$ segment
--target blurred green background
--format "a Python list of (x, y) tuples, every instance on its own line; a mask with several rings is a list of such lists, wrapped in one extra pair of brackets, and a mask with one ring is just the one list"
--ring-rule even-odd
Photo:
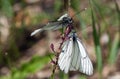
[[(49, 46), (52, 42), (55, 46), (56, 51), (60, 42), (60, 31), (50, 31), (48, 32), (44, 31), (35, 35), (35, 36), (31, 37), (30, 35), (34, 30), (43, 26), (48, 23), (48, 22), (57, 20), (60, 16), (67, 12), (67, 8), (69, 7), (68, 11), (70, 15), (74, 15), (75, 13), (79, 12), (75, 17), (73, 17), (75, 24), (74, 26), (77, 31), (78, 35), (85, 45), (91, 60), (93, 63), (94, 69), (94, 73), (92, 76), (88, 76), (76, 71), (77, 72), (69, 72), (69, 74), (65, 74), (57, 69), (55, 74), (54, 77), (56, 79), (120, 79), (120, 24), (120, 0), (71, 0), (70, 3), (72, 5), (68, 6), (68, 4), (69, 0), (0, 0), (0, 79), (49, 79), (52, 73), (52, 66), (53, 66), (50, 62), (51, 60), (49, 56), (51, 56), (54, 60), (54, 56)], [(81, 13), (80, 11), (85, 8), (87, 8), (87, 10), (83, 11)]]

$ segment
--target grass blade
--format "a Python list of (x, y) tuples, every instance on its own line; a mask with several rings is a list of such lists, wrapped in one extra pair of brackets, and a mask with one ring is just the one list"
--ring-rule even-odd
[[(111, 46), (111, 48), (109, 58), (108, 60), (109, 64), (114, 64), (118, 53), (118, 51), (120, 40), (120, 27), (119, 29), (119, 33), (117, 33)], [(117, 3), (116, 0), (115, 1), (116, 10), (118, 14), (118, 15), (119, 27), (120, 25), (120, 11)]]
[[(100, 26), (101, 26), (101, 28), (99, 27), (99, 32), (98, 32), (100, 36), (100, 32), (105, 30), (106, 29), (108, 24), (107, 23), (104, 17), (102, 5), (101, 7), (100, 2), (99, 0), (91, 0), (91, 4), (93, 5), (94, 10), (96, 14), (95, 14), (98, 18), (97, 20), (96, 18), (97, 25), (98, 24)], [(102, 26), (100, 25), (102, 24), (98, 22), (101, 21), (99, 19), (100, 18), (101, 18), (104, 24), (103, 25), (105, 26)], [(104, 7), (105, 7), (105, 6), (104, 5)]]
[(119, 38), (119, 34), (116, 34), (116, 35), (113, 42), (111, 46), (110, 54), (108, 62), (110, 63), (108, 64), (114, 64), (118, 53), (119, 43), (120, 42)]
[(118, 4), (117, 4), (116, 0), (115, 1), (116, 10), (118, 14), (119, 23), (120, 25), (120, 10)]
[(102, 60), (101, 49), (99, 40), (99, 36), (97, 32), (97, 30), (95, 26), (95, 18), (93, 12), (92, 5), (90, 1), (91, 9), (92, 22), (93, 34), (93, 35), (95, 47), (96, 54), (97, 62), (97, 69), (99, 73), (101, 73), (102, 67)]
[[(117, 13), (118, 15), (118, 19), (119, 25), (117, 26), (120, 26), (120, 10), (116, 0), (115, 0), (115, 4)], [(119, 29), (119, 41), (120, 39), (120, 27)]]

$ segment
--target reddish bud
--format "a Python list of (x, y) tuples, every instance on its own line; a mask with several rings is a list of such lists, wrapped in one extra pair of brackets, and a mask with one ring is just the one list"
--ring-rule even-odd
[(55, 52), (54, 49), (54, 45), (52, 44), (51, 43), (50, 48), (51, 48), (53, 52)]

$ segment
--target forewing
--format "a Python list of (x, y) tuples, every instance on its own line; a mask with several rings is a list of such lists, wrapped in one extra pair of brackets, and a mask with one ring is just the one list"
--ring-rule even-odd
[(60, 69), (66, 73), (68, 73), (70, 67), (71, 59), (72, 49), (73, 45), (73, 41), (71, 40), (67, 40), (69, 41), (66, 41), (63, 45), (62, 51), (59, 56), (58, 63)]
[(77, 38), (77, 41), (79, 49), (80, 57), (81, 55), (80, 60), (81, 61), (80, 64), (79, 71), (87, 75), (92, 75), (93, 73), (93, 68), (92, 63), (87, 54), (87, 51), (86, 51), (84, 46), (79, 38)]
[(43, 27), (32, 32), (31, 35), (32, 36), (44, 30), (56, 30), (62, 28), (62, 26), (63, 26), (61, 21), (57, 21), (59, 22), (53, 22), (49, 23)]
[(42, 29), (38, 29), (36, 30), (31, 33), (31, 36), (36, 35), (34, 34), (38, 34), (37, 33), (42, 31)]
[(56, 30), (62, 28), (62, 22), (60, 21), (56, 22), (52, 22), (47, 24), (47, 25), (42, 28), (44, 30)]

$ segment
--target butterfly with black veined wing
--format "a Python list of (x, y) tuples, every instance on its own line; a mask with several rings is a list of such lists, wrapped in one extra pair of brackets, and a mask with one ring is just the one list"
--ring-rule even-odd
[(71, 32), (71, 31), (73, 27), (72, 25), (73, 21), (71, 17), (69, 16), (67, 15), (69, 14), (65, 14), (63, 15), (55, 22), (49, 23), (45, 26), (42, 28), (38, 29), (31, 33), (31, 36), (35, 35), (35, 34), (44, 30), (56, 30), (62, 28), (63, 26), (68, 27), (70, 27), (68, 31), (67, 30), (64, 38), (66, 38), (68, 35), (70, 38), (64, 42), (64, 39), (63, 41), (64, 43), (62, 45), (62, 51), (59, 56), (58, 63), (59, 66), (61, 70), (62, 70), (66, 73), (68, 73), (69, 69), (71, 71), (75, 71), (77, 70), (83, 73), (88, 75), (92, 75), (93, 73), (93, 68), (92, 63), (89, 58), (87, 54), (87, 52), (84, 47), (84, 46), (81, 41), (77, 36), (75, 32)]
[(73, 17), (81, 12), (86, 10), (88, 8), (85, 8), (80, 11), (76, 13), (76, 14), (71, 17), (70, 17), (68, 13), (66, 13), (63, 15), (58, 19), (57, 20), (56, 22), (51, 22), (46, 25), (42, 28), (36, 30), (31, 33), (31, 36), (35, 35), (35, 34), (44, 30), (56, 30), (61, 28), (65, 26), (66, 27), (71, 24), (73, 23), (73, 21), (72, 17)]
[(87, 54), (87, 52), (84, 46), (79, 38), (78, 38), (76, 33), (72, 31), (69, 35), (70, 38), (64, 42), (62, 46), (62, 50), (59, 56), (58, 61), (59, 68), (66, 73), (68, 73), (68, 71), (77, 71), (77, 70), (87, 75), (92, 75), (93, 73), (93, 68), (92, 63)]
[(65, 26), (66, 27), (69, 25), (67, 24), (72, 24), (73, 22), (72, 18), (66, 13), (67, 14), (62, 15), (59, 19), (58, 18), (56, 22), (53, 22), (49, 23), (42, 28), (36, 30), (31, 33), (31, 36), (35, 35), (35, 34), (44, 30), (57, 30)]

